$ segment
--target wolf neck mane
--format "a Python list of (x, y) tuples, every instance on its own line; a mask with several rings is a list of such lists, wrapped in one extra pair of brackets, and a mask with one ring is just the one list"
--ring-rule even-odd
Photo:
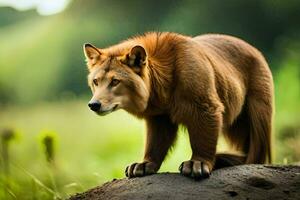
[(148, 105), (146, 112), (155, 110), (157, 107), (159, 110), (168, 109), (174, 85), (174, 73), (176, 66), (176, 53), (178, 42), (178, 37), (183, 37), (173, 33), (149, 33), (139, 38), (139, 42), (141, 42), (147, 51), (148, 57), (148, 64), (145, 70), (145, 76), (144, 78), (145, 82), (148, 82), (150, 94)]

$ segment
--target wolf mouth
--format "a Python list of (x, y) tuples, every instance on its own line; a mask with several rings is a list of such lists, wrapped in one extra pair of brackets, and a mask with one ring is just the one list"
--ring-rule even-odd
[(100, 111), (100, 110), (96, 112), (98, 115), (103, 116), (108, 114), (116, 110), (118, 106), (118, 104), (115, 105), (115, 106), (108, 110), (102, 111)]

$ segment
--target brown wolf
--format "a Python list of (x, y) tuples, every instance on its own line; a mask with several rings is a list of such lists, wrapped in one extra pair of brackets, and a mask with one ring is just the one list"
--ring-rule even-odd
[[(90, 44), (84, 44), (84, 50), (89, 71), (88, 82), (93, 94), (89, 107), (98, 114), (103, 115), (119, 109), (123, 109), (139, 118), (145, 119), (147, 126), (147, 139), (143, 162), (130, 165), (126, 169), (126, 176), (131, 177), (143, 176), (157, 172), (175, 139), (179, 124), (184, 125), (188, 131), (192, 152), (191, 159), (182, 163), (179, 170), (183, 175), (193, 177), (197, 179), (207, 177), (213, 169), (231, 165), (247, 163), (260, 163), (271, 162), (271, 130), (273, 106), (273, 85), (272, 76), (267, 63), (262, 55), (257, 49), (240, 39), (226, 35), (210, 34), (193, 37), (189, 37), (174, 33), (159, 33), (153, 32), (140, 36), (134, 37), (111, 47), (103, 49), (97, 48)], [(223, 133), (233, 147), (244, 155), (224, 154), (216, 154), (217, 141), (219, 133)]]

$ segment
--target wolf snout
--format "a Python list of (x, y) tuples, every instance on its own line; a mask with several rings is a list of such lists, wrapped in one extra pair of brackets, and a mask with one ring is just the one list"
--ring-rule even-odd
[(96, 112), (100, 110), (101, 106), (101, 103), (100, 102), (96, 100), (97, 101), (90, 101), (88, 104), (88, 105), (91, 110)]

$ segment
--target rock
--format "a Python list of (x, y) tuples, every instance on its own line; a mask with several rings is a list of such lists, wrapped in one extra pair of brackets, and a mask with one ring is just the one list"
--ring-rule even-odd
[(208, 179), (196, 181), (176, 173), (162, 173), (144, 177), (130, 179), (126, 178), (105, 183), (104, 185), (97, 187), (83, 193), (72, 196), (69, 200), (120, 200), (141, 200), (146, 199), (157, 200), (161, 199), (165, 200), (169, 199), (171, 200), (216, 199), (240, 199), (249, 200), (253, 199), (257, 200), (262, 199), (280, 200), (287, 199), (300, 199), (300, 166), (255, 165), (243, 165), (225, 168), (214, 171)]

